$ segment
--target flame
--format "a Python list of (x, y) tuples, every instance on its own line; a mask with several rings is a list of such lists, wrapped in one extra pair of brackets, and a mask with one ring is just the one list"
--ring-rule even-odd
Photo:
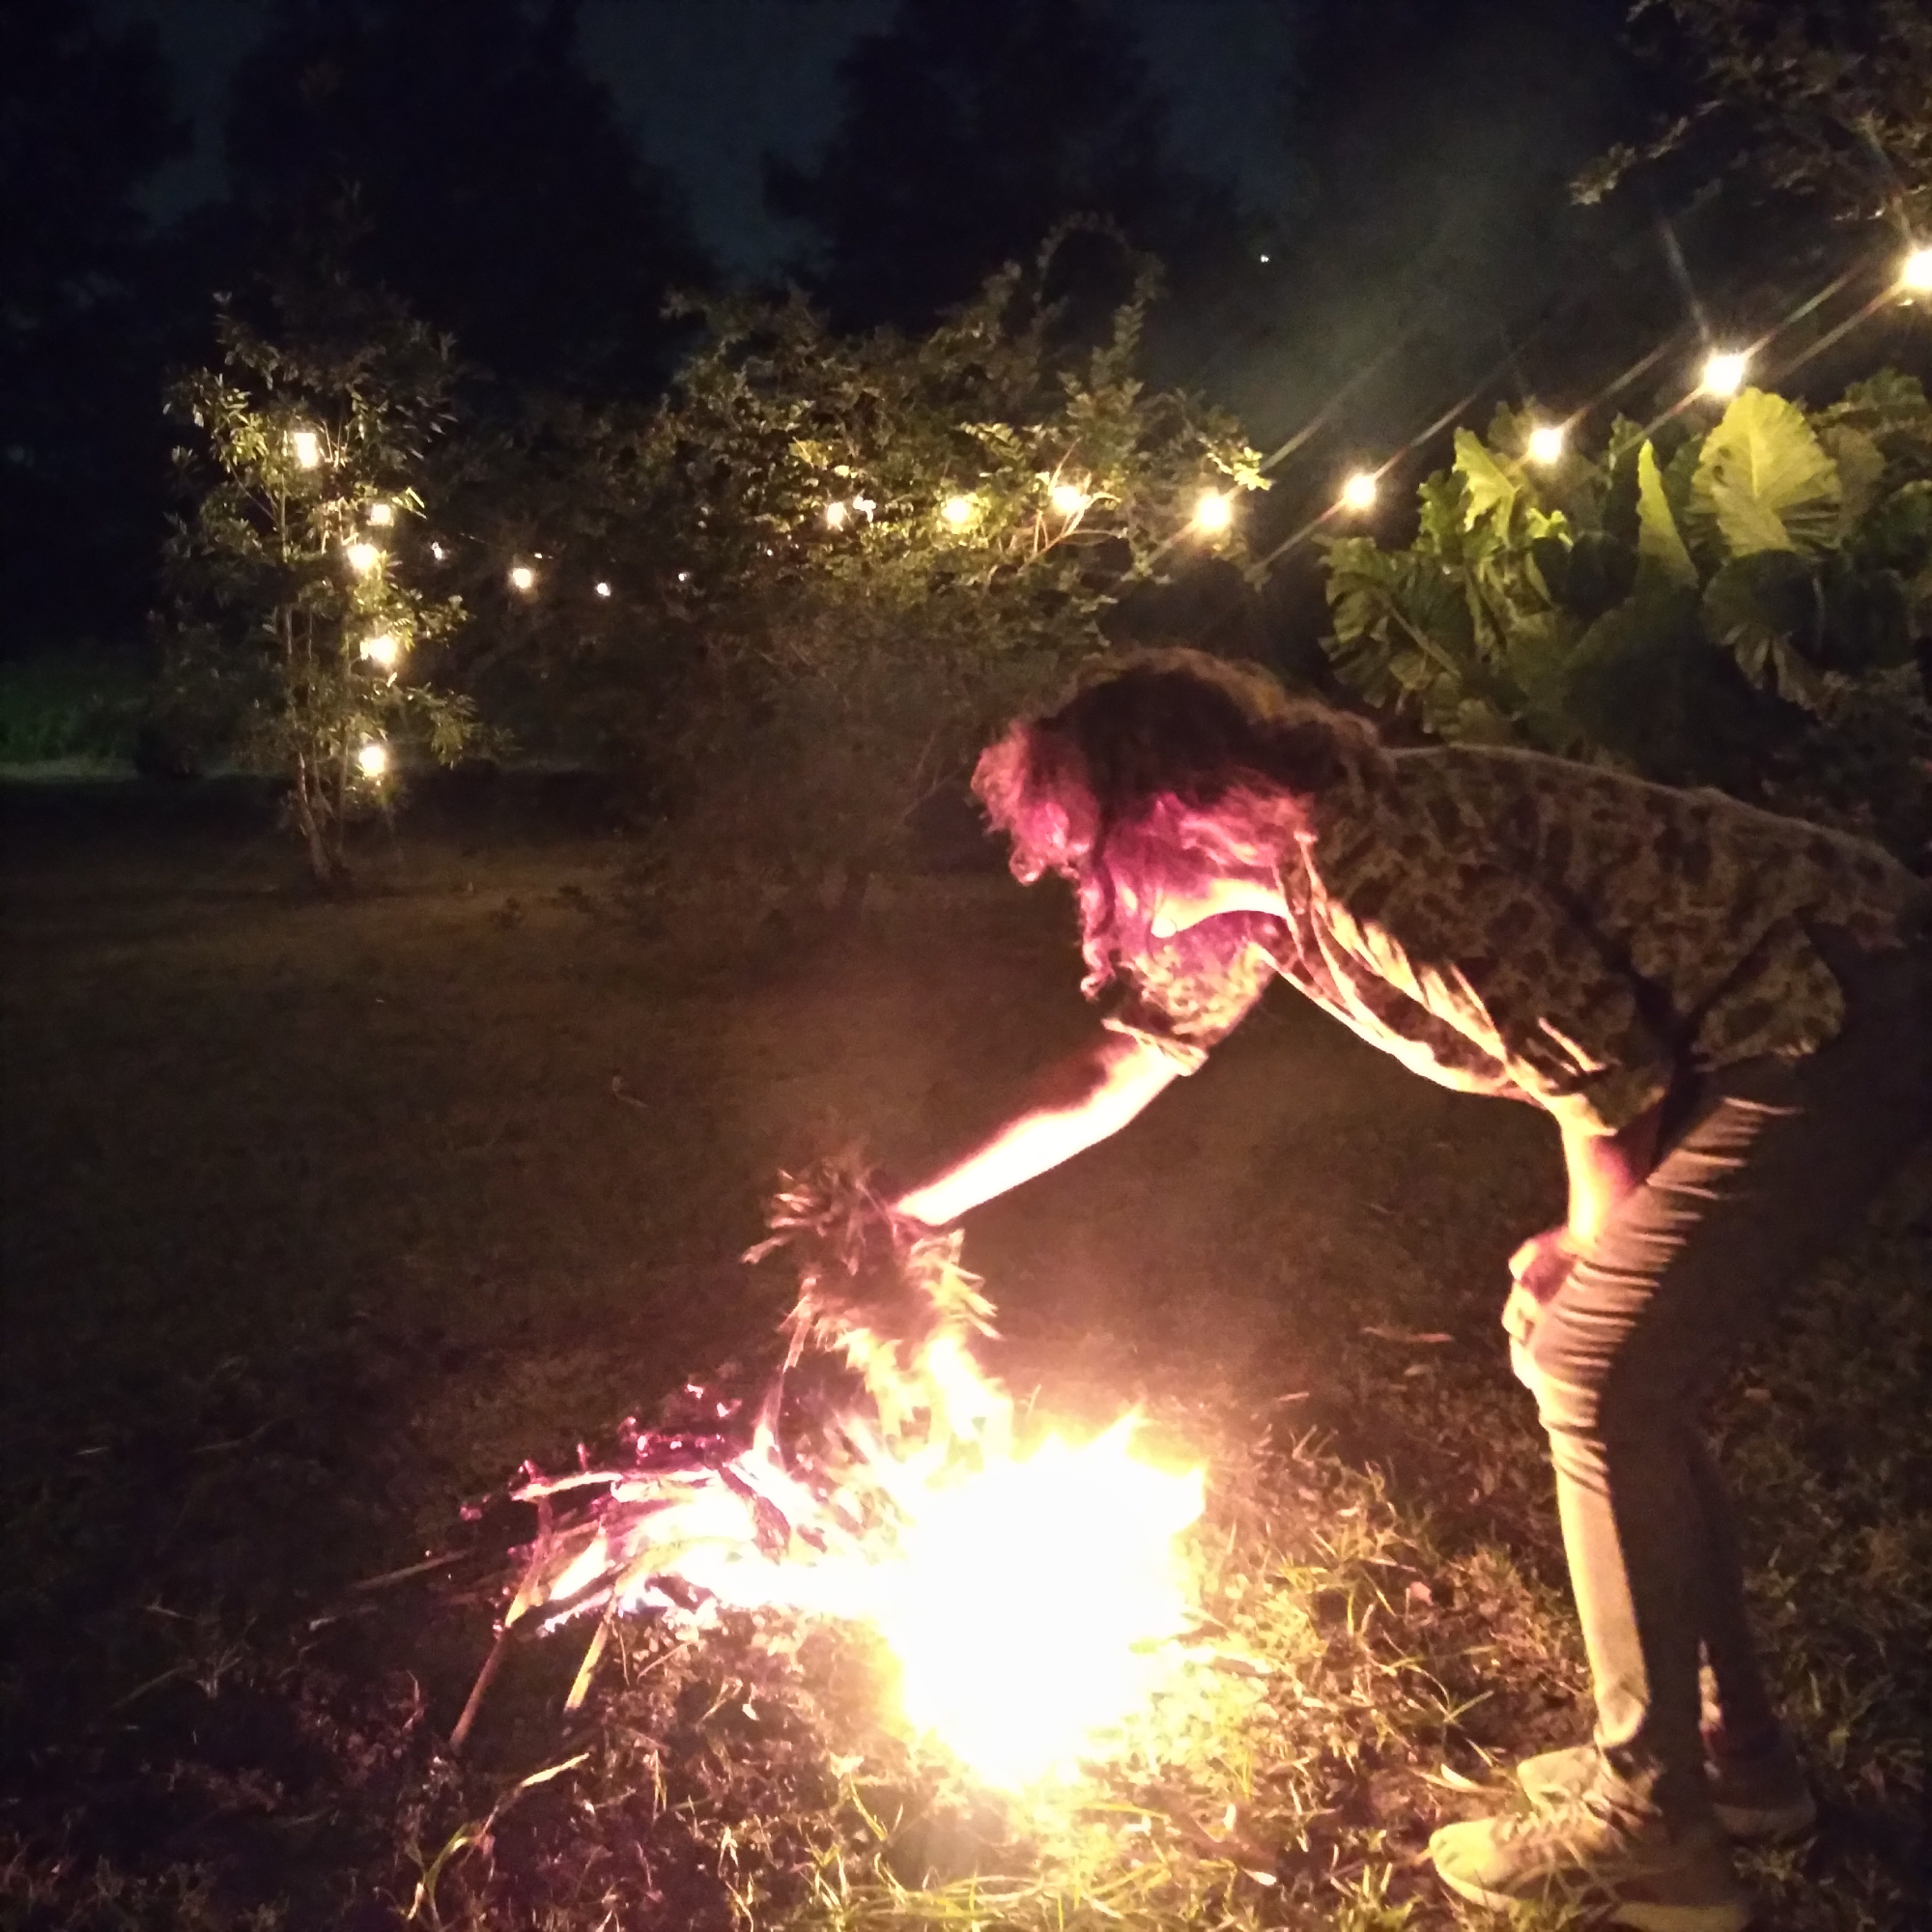
[[(805, 1296), (791, 1321), (794, 1365), (808, 1344), (833, 1345), (861, 1376), (868, 1398), (838, 1416), (836, 1475), (788, 1454), (777, 1432), (778, 1400), (768, 1398), (749, 1444), (724, 1460), (530, 1481), (515, 1494), (544, 1503), (562, 1491), (608, 1485), (587, 1524), (537, 1550), (510, 1616), (540, 1607), (550, 1629), (596, 1609), (607, 1617), (646, 1608), (701, 1625), (720, 1608), (785, 1611), (867, 1625), (896, 1660), (901, 1715), (909, 1728), (938, 1740), (982, 1781), (1015, 1791), (1112, 1754), (1124, 1725), (1178, 1670), (1192, 1605), (1189, 1569), (1177, 1540), (1203, 1512), (1203, 1471), (1164, 1468), (1139, 1454), (1133, 1411), (1084, 1442), (1052, 1431), (1016, 1447), (1012, 1400), (974, 1358), (970, 1328), (984, 1326), (975, 1280), (957, 1270), (955, 1236), (921, 1245), (936, 1316), (918, 1334), (893, 1336)], [(639, 1456), (664, 1449), (667, 1437), (639, 1438)]]
[(1130, 1415), (1078, 1449), (1050, 1435), (1034, 1454), (995, 1464), (960, 1486), (937, 1490), (907, 1528), (871, 1618), (901, 1665), (904, 1714), (915, 1727), (938, 1736), (985, 1781), (1016, 1789), (1102, 1750), (1108, 1734), (1158, 1690), (1174, 1665), (1157, 1644), (1181, 1633), (1190, 1604), (1175, 1538), (1201, 1515), (1202, 1472), (1169, 1473), (1135, 1460), (1130, 1447), (1136, 1417)]

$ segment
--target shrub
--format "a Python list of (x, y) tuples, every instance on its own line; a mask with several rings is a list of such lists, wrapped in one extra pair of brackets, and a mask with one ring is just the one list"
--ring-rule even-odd
[(1743, 390), (1715, 421), (1681, 418), (1652, 435), (1619, 418), (1600, 455), (1569, 452), (1544, 467), (1528, 459), (1529, 416), (1500, 411), (1487, 440), (1459, 430), (1454, 468), (1422, 485), (1420, 532), (1401, 550), (1349, 537), (1327, 545), (1330, 655), (1338, 674), (1361, 696), (1449, 740), (1518, 745), (1609, 762), (1668, 783), (1715, 785), (1768, 806), (1851, 827), (1922, 861), (1932, 824), (1932, 707), (1914, 653), (1932, 631), (1932, 409), (1916, 381), (1883, 374), (1815, 412), (1765, 390)]
[(1218, 534), (1187, 534), (1202, 495), (1264, 487), (1255, 457), (1227, 417), (1181, 394), (1150, 392), (1134, 372), (1152, 281), (1149, 272), (1087, 342), (1038, 294), (1038, 274), (1009, 270), (929, 334), (838, 336), (802, 298), (708, 308), (708, 337), (687, 361), (639, 448), (635, 552), (661, 559), (652, 610), (628, 642), (606, 648), (605, 675), (642, 697), (627, 712), (633, 741), (660, 776), (680, 837), (702, 843), (708, 867), (734, 856), (769, 875), (836, 861), (862, 870), (899, 856), (919, 805), (958, 777), (993, 723), (1049, 691), (1102, 642), (1102, 616), (1136, 585), (1168, 577), (1204, 549), (1239, 555), (1238, 518)]

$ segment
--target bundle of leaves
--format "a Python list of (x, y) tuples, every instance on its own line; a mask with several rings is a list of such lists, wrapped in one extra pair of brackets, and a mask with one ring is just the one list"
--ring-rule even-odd
[(1619, 417), (1600, 453), (1572, 449), (1548, 465), (1529, 459), (1530, 415), (1499, 412), (1487, 440), (1459, 430), (1454, 468), (1421, 486), (1419, 534), (1401, 550), (1357, 537), (1331, 541), (1327, 553), (1331, 660), (1342, 678), (1366, 698), (1450, 741), (1523, 746), (1619, 765), (1663, 782), (1708, 786), (1879, 838), (1910, 861), (1923, 863), (1932, 830), (1932, 711), (1918, 655), (1932, 637), (1932, 408), (1917, 381), (1886, 373), (1815, 411), (1761, 389), (1743, 390), (1715, 421), (1688, 412), (1652, 434)]
[(627, 1428), (615, 1463), (552, 1477), (528, 1463), (510, 1500), (534, 1506), (537, 1523), (492, 1651), (454, 1735), (466, 1736), (514, 1631), (529, 1615), (548, 1631), (594, 1612), (600, 1618), (566, 1706), (581, 1705), (618, 1616), (644, 1606), (712, 1628), (719, 1596), (710, 1555), (760, 1564), (809, 1563), (829, 1550), (852, 1555), (892, 1535), (898, 1509), (886, 1469), (923, 1451), (941, 1458), (971, 1451), (985, 1430), (1005, 1447), (1008, 1405), (967, 1362), (974, 1339), (990, 1332), (990, 1307), (959, 1262), (960, 1234), (939, 1235), (893, 1211), (873, 1189), (867, 1170), (851, 1155), (825, 1159), (785, 1181), (767, 1214), (773, 1233), (745, 1257), (753, 1264), (782, 1254), (797, 1276), (797, 1299), (781, 1328), (788, 1343), (783, 1361), (751, 1384), (741, 1365), (676, 1394), (651, 1429)]

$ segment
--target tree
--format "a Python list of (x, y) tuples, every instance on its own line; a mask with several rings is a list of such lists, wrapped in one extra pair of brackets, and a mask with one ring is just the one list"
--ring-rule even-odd
[(1103, 647), (1102, 620), (1136, 585), (1176, 577), (1201, 553), (1242, 555), (1237, 495), (1264, 484), (1232, 421), (1182, 393), (1149, 390), (1135, 371), (1153, 280), (1147, 270), (1097, 349), (1068, 348), (1055, 307), (1038, 299), (1051, 257), (1027, 271), (1009, 268), (937, 327), (910, 339), (891, 330), (841, 336), (801, 297), (710, 306), (707, 340), (686, 363), (628, 466), (637, 554), (656, 570), (627, 629), (622, 610), (597, 663), (603, 689), (630, 684), (632, 739), (658, 776), (671, 832), (710, 868), (736, 861), (771, 877), (838, 863), (853, 878), (902, 856), (920, 804), (958, 780), (989, 726), (1052, 690), (1082, 658)]
[(242, 247), (270, 255), (291, 236), (343, 238), (347, 267), (358, 282), (392, 289), (434, 327), (454, 334), (469, 358), (514, 384), (572, 388), (598, 395), (653, 393), (662, 384), (673, 343), (662, 315), (667, 290), (701, 283), (707, 270), (665, 181), (639, 161), (607, 93), (577, 62), (574, 0), (279, 0), (274, 28), (237, 74), (226, 137), (230, 168), (249, 233)]
[(1619, 419), (1601, 454), (1532, 460), (1530, 416), (1500, 411), (1488, 440), (1458, 431), (1455, 467), (1422, 485), (1420, 534), (1400, 551), (1352, 537), (1326, 546), (1334, 666), (1361, 696), (1450, 741), (1511, 744), (1612, 762), (1665, 783), (1717, 785), (1757, 802), (1851, 826), (1923, 863), (1932, 830), (1932, 705), (1914, 653), (1932, 633), (1932, 409), (1916, 381), (1882, 374), (1816, 412), (1763, 390), (1744, 389), (1715, 420), (1680, 418), (1655, 438)]
[[(893, 324), (922, 329), (968, 298), (1002, 263), (1029, 258), (1048, 234), (1073, 216), (1101, 217), (1135, 245), (1161, 256), (1181, 288), (1240, 253), (1227, 197), (1187, 175), (1166, 152), (1161, 109), (1130, 35), (1094, 0), (905, 0), (890, 27), (859, 40), (842, 66), (843, 116), (824, 155), (811, 168), (767, 162), (767, 199), (774, 213), (805, 224), (814, 236), (804, 277), (839, 327)], [(1058, 257), (1063, 274), (1085, 266), (1070, 248)]]
[(136, 291), (147, 242), (139, 187), (182, 145), (154, 32), (141, 24), (104, 28), (82, 0), (3, 0), (0, 16), (0, 270), (6, 289), (0, 311), (0, 578), (12, 639), (109, 629), (138, 613), (147, 596), (152, 545), (159, 523), (161, 457), (151, 429), (161, 355)]
[(1932, 15), (1918, 0), (1632, 0), (1630, 18), (1648, 33), (1648, 53), (1682, 96), (1648, 141), (1616, 144), (1577, 184), (1581, 199), (1600, 199), (1634, 168), (1672, 155), (1710, 174), (1747, 169), (1771, 189), (1815, 201), (1839, 216), (1860, 219), (1887, 211), (1921, 233), (1932, 220)]
[(177, 523), (167, 550), (166, 690), (177, 718), (197, 721), (203, 737), (228, 744), (244, 764), (286, 781), (289, 811), (318, 883), (333, 889), (349, 878), (344, 838), (352, 815), (386, 802), (398, 781), (401, 745), (412, 738), (447, 763), (480, 739), (471, 704), (423, 679), (463, 615), (459, 599), (433, 601), (411, 584), (412, 525), (423, 512), (414, 483), (428, 445), (447, 425), (448, 345), (401, 315), (361, 316), (348, 349), (311, 342), (271, 343), (224, 308), (218, 319), (221, 365), (188, 374), (170, 392), (170, 413), (198, 433), (194, 444), (176, 451), (180, 480), (192, 507)]

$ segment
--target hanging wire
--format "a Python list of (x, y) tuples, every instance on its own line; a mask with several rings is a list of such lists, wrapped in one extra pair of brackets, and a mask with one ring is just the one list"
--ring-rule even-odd
[[(1387, 457), (1373, 472), (1378, 479), (1427, 443), (1468, 410), (1513, 363), (1513, 355), (1492, 366), (1472, 388)], [(1745, 351), (1756, 359), (1779, 337), (1838, 295), (1871, 268), (1870, 256), (1853, 264), (1791, 310)], [(1258, 589), (1267, 581), (1271, 568), (1344, 511), (1340, 501), (1328, 503), (1260, 558), (1250, 563), (1242, 574), (1251, 587)], [(1889, 303), (1895, 295), (1895, 283), (1889, 279), (1877, 295), (1778, 369), (1784, 378), (1839, 341)], [(1680, 327), (1610, 381), (1565, 419), (1579, 421), (1667, 357), (1685, 333)], [(1643, 428), (1646, 439), (1692, 404), (1703, 391), (1696, 385)], [(1550, 324), (1543, 323), (1524, 341), (1533, 341)], [(1701, 309), (1693, 320), (1702, 327)], [(1306, 433), (1293, 440), (1306, 441)]]

